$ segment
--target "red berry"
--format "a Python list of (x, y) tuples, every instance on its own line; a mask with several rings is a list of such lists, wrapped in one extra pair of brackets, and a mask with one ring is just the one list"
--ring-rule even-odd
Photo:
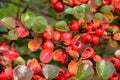
[(82, 45), (81, 41), (77, 40), (73, 40), (71, 43), (71, 45), (73, 49), (73, 50), (77, 50), (78, 51), (82, 49)]
[(80, 27), (79, 26), (78, 22), (74, 20), (72, 20), (68, 25), (71, 30), (79, 30)]
[(71, 40), (72, 38), (72, 34), (69, 32), (65, 32), (61, 33), (61, 40), (64, 41)]
[(53, 45), (52, 41), (48, 40), (45, 40), (42, 45), (42, 48), (45, 49), (49, 49), (53, 50), (54, 48), (54, 43)]
[(55, 11), (58, 13), (62, 12), (64, 9), (64, 4), (61, 2), (59, 1), (58, 0), (54, 6)]
[(68, 6), (73, 7), (75, 5), (74, 0), (68, 0), (69, 2), (69, 4), (67, 4)]
[(104, 32), (104, 28), (101, 26), (99, 27), (95, 30), (95, 34), (98, 36), (102, 36)]
[(94, 61), (97, 62), (101, 61), (102, 60), (101, 56), (97, 55), (96, 54), (93, 58)]
[(112, 57), (107, 60), (111, 61), (114, 65), (114, 66), (116, 69), (120, 69), (120, 60), (114, 57)]
[(44, 39), (49, 39), (47, 40), (51, 39), (51, 38), (47, 32), (46, 31), (42, 33), (44, 34), (42, 34)]
[(120, 77), (118, 73), (114, 72), (109, 78), (108, 80), (120, 80)]
[(109, 5), (110, 4), (110, 0), (103, 0), (102, 3), (103, 7), (105, 5)]
[(39, 57), (41, 62), (44, 63), (49, 63), (52, 59), (52, 50), (48, 49), (44, 49), (46, 50), (42, 50)]
[(82, 43), (87, 44), (91, 43), (92, 41), (92, 36), (90, 34), (86, 33), (85, 32), (82, 36)]
[(56, 4), (58, 0), (51, 0), (51, 4), (55, 4), (54, 5)]
[(81, 56), (83, 59), (92, 58), (94, 57), (95, 53), (94, 49), (91, 47), (87, 47), (87, 49), (86, 47), (84, 51), (83, 51)]
[(60, 33), (59, 31), (54, 31), (53, 35), (53, 39), (56, 41), (59, 41), (60, 39), (61, 34)]
[(97, 45), (99, 42), (99, 37), (95, 35), (92, 35), (92, 45)]
[(87, 3), (89, 1), (87, 0), (79, 0), (83, 3)]
[(76, 6), (79, 6), (81, 4), (81, 0), (74, 0)]

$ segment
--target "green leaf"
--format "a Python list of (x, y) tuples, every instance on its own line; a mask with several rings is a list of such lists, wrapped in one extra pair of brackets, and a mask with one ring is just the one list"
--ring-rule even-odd
[(101, 8), (100, 9), (101, 12), (105, 13), (109, 13), (111, 10), (110, 6), (106, 5), (107, 6), (104, 6)]
[(43, 25), (47, 26), (48, 24), (46, 19), (45, 18), (41, 16), (37, 16), (36, 18), (35, 16), (35, 25), (40, 25), (38, 26)]
[(28, 12), (23, 14), (22, 13), (21, 20), (25, 27), (30, 28), (34, 26), (34, 20), (35, 16), (32, 12)]
[(99, 77), (103, 78), (104, 79), (108, 79), (108, 78), (114, 71), (114, 65), (110, 62), (103, 60), (99, 61), (101, 62), (96, 63), (96, 69)]
[(32, 26), (32, 29), (34, 32), (41, 33), (45, 31), (47, 27), (48, 24), (46, 19), (44, 17), (40, 16), (36, 17), (35, 18), (35, 24), (33, 28)]
[(44, 77), (48, 79), (52, 79), (55, 78), (56, 74), (57, 76), (59, 72), (59, 68), (53, 65), (45, 64), (47, 65), (43, 66), (42, 70)]
[(86, 17), (85, 16), (85, 14), (83, 13), (76, 13), (75, 12), (74, 17), (78, 19)]
[(86, 12), (91, 12), (92, 10), (92, 6), (91, 6), (87, 4), (82, 4), (81, 6), (85, 11)]
[(101, 6), (102, 4), (102, 0), (95, 0), (95, 4), (98, 6)]
[(54, 18), (58, 17), (57, 16), (57, 15), (54, 9), (52, 8), (48, 8), (49, 15)]
[(100, 20), (102, 21), (103, 19), (103, 14), (101, 13), (96, 13), (95, 15), (95, 19)]
[(64, 12), (67, 14), (73, 14), (77, 11), (75, 9), (71, 8), (67, 8)]
[(86, 80), (94, 75), (94, 70), (91, 66), (87, 65), (89, 64), (81, 63), (78, 67), (76, 78), (80, 80)]
[(21, 57), (19, 57), (14, 60), (13, 61), (14, 64), (21, 65), (25, 65), (25, 62), (23, 58)]
[(9, 29), (12, 29), (16, 27), (15, 20), (14, 18), (10, 17), (6, 17), (2, 19), (1, 18), (1, 22), (2, 26), (3, 26)]
[(58, 31), (65, 32), (70, 30), (66, 22), (64, 21), (59, 21), (54, 25), (57, 27), (55, 27)]
[(17, 40), (18, 38), (18, 33), (13, 29), (9, 31), (7, 35), (6, 34), (2, 36), (5, 38), (9, 40)]
[(34, 26), (32, 29), (33, 31), (37, 33), (41, 33), (45, 31), (47, 27), (48, 26), (42, 25), (41, 24), (39, 28), (39, 24), (38, 26)]
[(17, 51), (20, 55), (26, 55), (31, 54), (31, 53), (27, 46), (28, 46), (28, 41), (29, 43), (30, 39), (25, 38), (27, 39), (18, 39), (15, 43), (15, 47)]
[(93, 15), (87, 14), (85, 15), (85, 19), (88, 23), (89, 22), (93, 19), (92, 16)]
[(79, 13), (81, 13), (85, 12), (84, 8), (81, 6), (75, 6), (74, 9), (76, 11)]

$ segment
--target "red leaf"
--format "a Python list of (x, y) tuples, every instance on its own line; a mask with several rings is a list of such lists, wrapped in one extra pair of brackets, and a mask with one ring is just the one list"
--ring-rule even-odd
[(50, 62), (52, 59), (52, 51), (48, 49), (43, 50), (40, 54), (40, 58), (41, 62), (46, 63)]

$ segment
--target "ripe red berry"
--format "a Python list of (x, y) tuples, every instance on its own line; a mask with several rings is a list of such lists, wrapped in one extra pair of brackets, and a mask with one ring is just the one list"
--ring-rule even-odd
[(95, 35), (92, 35), (92, 45), (97, 45), (99, 42), (99, 37)]
[(82, 36), (82, 43), (87, 44), (91, 43), (92, 41), (92, 36), (90, 34), (86, 33), (85, 32)]
[(78, 31), (80, 27), (77, 21), (73, 20), (68, 24), (68, 25), (70, 29), (76, 31), (77, 29)]
[(69, 4), (67, 4), (68, 6), (73, 7), (75, 5), (74, 0), (68, 0), (69, 2)]
[(87, 0), (79, 0), (83, 3), (87, 3), (89, 1)]
[(64, 41), (71, 40), (72, 38), (72, 34), (69, 32), (65, 32), (61, 33), (61, 40)]
[(103, 0), (102, 3), (103, 6), (108, 5), (110, 4), (110, 0)]
[(49, 49), (53, 50), (54, 49), (54, 45), (51, 40), (45, 40), (42, 45), (42, 49)]
[(77, 40), (73, 40), (71, 43), (71, 45), (73, 49), (74, 50), (78, 51), (82, 49), (82, 45), (81, 41)]
[(99, 27), (95, 30), (95, 34), (98, 36), (102, 36), (104, 33), (104, 28), (101, 26)]
[(74, 0), (76, 6), (79, 6), (81, 4), (81, 0)]
[(49, 39), (47, 40), (51, 39), (51, 38), (47, 32), (46, 31), (42, 33), (44, 34), (42, 34), (44, 39)]
[(55, 11), (58, 13), (62, 12), (64, 9), (64, 4), (61, 2), (59, 1), (58, 0), (54, 6)]
[(114, 72), (109, 78), (108, 80), (120, 80), (120, 77), (118, 73)]
[(83, 51), (81, 56), (83, 59), (92, 58), (94, 57), (95, 53), (94, 49), (92, 47), (88, 47), (83, 50), (85, 51)]
[(56, 41), (59, 41), (60, 39), (61, 34), (60, 33), (59, 31), (54, 31), (53, 35), (53, 39)]
[(107, 59), (114, 64), (114, 66), (116, 69), (120, 69), (120, 60), (114, 57), (110, 57), (112, 58)]

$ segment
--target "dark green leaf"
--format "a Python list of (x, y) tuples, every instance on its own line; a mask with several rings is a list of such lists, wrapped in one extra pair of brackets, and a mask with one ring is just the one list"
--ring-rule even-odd
[(49, 15), (54, 18), (58, 17), (57, 16), (57, 15), (53, 8), (48, 8)]
[(14, 18), (10, 17), (6, 17), (2, 19), (1, 18), (2, 26), (3, 26), (9, 29), (12, 29), (16, 27), (15, 20)]
[(81, 63), (78, 67), (76, 78), (80, 80), (86, 80), (94, 75), (94, 70), (91, 66), (87, 65), (89, 64)]
[(30, 28), (34, 26), (34, 20), (35, 16), (32, 12), (28, 12), (23, 14), (22, 13), (21, 20), (25, 27)]
[(75, 6), (74, 9), (76, 11), (79, 13), (81, 13), (85, 12), (84, 8), (80, 6)]
[(27, 46), (28, 46), (28, 41), (29, 43), (30, 39), (18, 39), (15, 43), (15, 47), (17, 51), (17, 53), (18, 51), (20, 55), (27, 55), (31, 53)]
[(95, 19), (100, 20), (102, 21), (103, 17), (103, 14), (101, 13), (96, 13), (95, 15)]
[(67, 14), (73, 14), (77, 11), (75, 9), (71, 8), (67, 8), (64, 12)]
[(43, 66), (42, 70), (44, 77), (48, 79), (53, 79), (57, 74), (58, 76), (59, 70), (59, 68), (53, 65), (45, 64), (47, 65)]
[(101, 6), (102, 4), (102, 0), (95, 0), (95, 4), (98, 6)]
[(56, 27), (55, 28), (59, 31), (65, 32), (70, 30), (66, 22), (64, 21), (58, 21), (55, 25)]
[(9, 40), (17, 40), (18, 38), (18, 33), (13, 29), (9, 31), (7, 35), (6, 34), (2, 36), (5, 38)]
[(107, 6), (104, 6), (101, 8), (100, 9), (101, 12), (105, 13), (109, 13), (111, 10), (110, 6), (106, 5)]
[(101, 62), (96, 63), (96, 69), (99, 77), (103, 78), (104, 79), (108, 79), (108, 78), (114, 71), (114, 65), (110, 62), (103, 60), (99, 61)]

